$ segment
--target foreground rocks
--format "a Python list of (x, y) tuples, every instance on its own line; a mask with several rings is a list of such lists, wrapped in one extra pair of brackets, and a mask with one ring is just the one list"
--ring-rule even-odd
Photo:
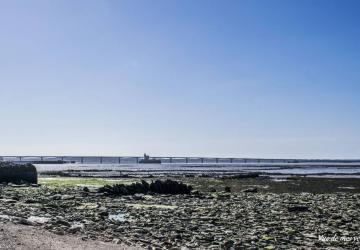
[(358, 237), (360, 217), (360, 195), (347, 193), (320, 194), (301, 193), (297, 194), (251, 193), (233, 193), (219, 192), (190, 194), (186, 195), (140, 194), (111, 197), (99, 193), (93, 188), (84, 191), (83, 188), (50, 188), (45, 186), (40, 188), (28, 187), (4, 187), (1, 192), (0, 207), (0, 220), (29, 225), (53, 232), (59, 235), (75, 235), (85, 241), (96, 239), (107, 242), (155, 248), (176, 249), (184, 248), (221, 249), (251, 249), (264, 248), (268, 249), (311, 248), (324, 248), (328, 247), (353, 249), (358, 248), (360, 241), (323, 241), (321, 237)]

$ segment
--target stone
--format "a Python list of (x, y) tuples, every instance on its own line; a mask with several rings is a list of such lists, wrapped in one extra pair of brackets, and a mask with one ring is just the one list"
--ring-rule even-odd
[(174, 181), (169, 179), (165, 180), (165, 181), (161, 180), (157, 180), (149, 184), (145, 181), (141, 181), (141, 183), (133, 183), (129, 185), (120, 184), (116, 184), (111, 186), (109, 185), (99, 188), (98, 192), (104, 193), (108, 195), (128, 195), (152, 193), (165, 194), (191, 194), (192, 187), (181, 182)]
[(107, 211), (102, 211), (98, 213), (100, 217), (108, 217), (109, 216), (109, 212)]
[(0, 162), (0, 183), (3, 183), (22, 184), (26, 183), (31, 184), (29, 183), (37, 184), (38, 180), (37, 171), (34, 165), (30, 164), (16, 164), (8, 162)]
[(60, 225), (68, 227), (72, 226), (71, 225), (70, 223), (64, 220), (60, 219), (58, 220), (57, 220), (52, 224), (56, 225)]
[(290, 206), (287, 208), (289, 212), (305, 212), (309, 211), (309, 207), (302, 205), (292, 205), (294, 206)]
[(19, 224), (31, 226), (35, 226), (36, 224), (36, 223), (30, 220), (23, 218), (20, 218), (16, 219), (16, 222)]
[(75, 233), (84, 229), (84, 225), (82, 224), (73, 224), (75, 225), (71, 225), (71, 226), (67, 231), (70, 233)]
[(254, 188), (249, 188), (242, 191), (245, 193), (257, 193), (258, 191), (258, 190), (255, 186)]
[(260, 174), (258, 173), (242, 173), (240, 174), (231, 175), (227, 176), (223, 176), (222, 179), (240, 179), (251, 178), (255, 178), (259, 177)]

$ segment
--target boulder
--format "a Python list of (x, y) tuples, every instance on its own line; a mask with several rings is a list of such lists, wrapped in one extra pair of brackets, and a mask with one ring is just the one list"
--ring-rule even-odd
[(22, 183), (37, 184), (38, 179), (37, 176), (37, 171), (34, 165), (30, 164), (16, 164), (8, 162), (0, 162), (0, 183), (14, 183), (18, 184)]

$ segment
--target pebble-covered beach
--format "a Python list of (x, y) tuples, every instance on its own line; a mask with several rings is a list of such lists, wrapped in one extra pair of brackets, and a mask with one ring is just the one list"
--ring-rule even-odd
[[(221, 190), (195, 190), (189, 195), (179, 195), (139, 194), (128, 196), (108, 196), (98, 192), (96, 187), (49, 185), (44, 184), (38, 187), (9, 185), (1, 187), (0, 220), (41, 228), (59, 235), (75, 235), (85, 241), (94, 239), (102, 241), (148, 248), (169, 249), (193, 248), (204, 249), (255, 249), (259, 248), (272, 249), (339, 247), (353, 249), (359, 246), (360, 197), (358, 193), (345, 192), (322, 193), (315, 194), (309, 193), (266, 192), (260, 188), (247, 189), (228, 192)], [(202, 182), (209, 184), (207, 179), (192, 180), (200, 187)]]

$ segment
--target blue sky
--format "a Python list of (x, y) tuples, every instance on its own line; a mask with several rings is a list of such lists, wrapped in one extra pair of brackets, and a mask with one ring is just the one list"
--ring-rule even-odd
[(95, 155), (139, 155), (146, 151), (152, 155), (259, 157), (334, 158), (360, 158), (360, 28), (360, 1), (325, 0), (271, 1), (250, 0), (246, 1), (166, 1), (133, 1), (62, 1), (15, 1), (0, 1), (0, 114), (2, 118), (0, 125), (0, 154)]

